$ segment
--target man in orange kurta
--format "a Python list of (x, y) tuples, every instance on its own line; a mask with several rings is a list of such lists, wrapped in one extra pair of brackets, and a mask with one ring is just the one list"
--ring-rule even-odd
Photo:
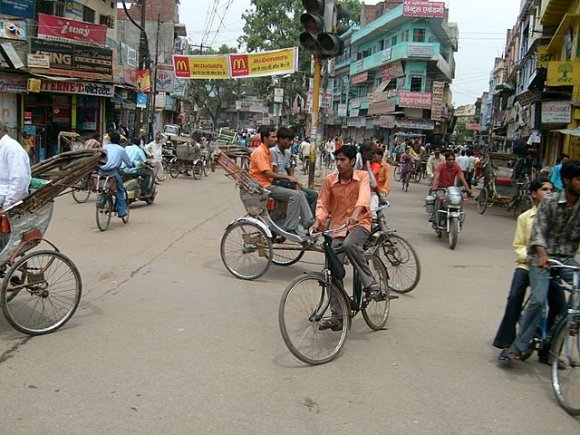
[[(330, 174), (324, 179), (317, 204), (315, 221), (313, 225), (313, 230), (323, 230), (328, 217), (330, 217), (330, 228), (337, 228), (345, 224), (347, 228), (333, 234), (333, 241), (332, 245), (334, 249), (343, 248), (344, 252), (358, 272), (364, 291), (372, 296), (381, 290), (373, 276), (365, 258), (363, 246), (370, 234), (372, 218), (370, 208), (371, 192), (368, 172), (354, 169), (357, 152), (355, 146), (343, 146), (335, 152), (335, 160), (338, 172)], [(340, 310), (336, 301), (331, 301), (331, 310), (334, 316), (318, 326), (320, 330), (328, 329), (339, 330), (342, 326), (342, 320), (338, 317)]]

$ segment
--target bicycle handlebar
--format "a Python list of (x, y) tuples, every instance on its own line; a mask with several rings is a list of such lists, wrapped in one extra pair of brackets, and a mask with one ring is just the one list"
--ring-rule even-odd
[(342, 225), (333, 229), (329, 229), (324, 231), (313, 233), (309, 233), (308, 236), (309, 239), (315, 239), (321, 236), (327, 236), (341, 231), (348, 228), (348, 226), (346, 223)]
[(548, 259), (548, 262), (551, 268), (556, 268), (569, 269), (575, 271), (580, 271), (580, 267), (572, 265), (567, 265), (563, 263), (558, 260), (549, 258), (551, 259)]

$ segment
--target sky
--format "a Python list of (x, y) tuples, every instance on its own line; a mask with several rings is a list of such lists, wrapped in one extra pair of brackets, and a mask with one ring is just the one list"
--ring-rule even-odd
[[(489, 76), (494, 64), (494, 58), (502, 56), (505, 47), (506, 31), (515, 24), (520, 9), (520, 0), (445, 0), (450, 16), (448, 21), (457, 23), (459, 27), (459, 51), (455, 54), (456, 68), (456, 75), (452, 84), (454, 107), (474, 103), (488, 87)], [(181, 0), (180, 13), (180, 21), (186, 25), (188, 37), (193, 44), (217, 48), (223, 44), (237, 47), (237, 39), (243, 31), (242, 13), (251, 7), (251, 0)], [(210, 18), (216, 5), (217, 13), (212, 23)], [(377, 0), (367, 0), (365, 4), (377, 4)], [(211, 33), (206, 33), (205, 29), (210, 29)], [(230, 4), (229, 9), (225, 8)]]

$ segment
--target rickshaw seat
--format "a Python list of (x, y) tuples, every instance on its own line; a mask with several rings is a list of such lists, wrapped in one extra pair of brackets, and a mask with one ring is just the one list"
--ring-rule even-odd
[(267, 204), (267, 208), (271, 218), (274, 220), (280, 220), (286, 218), (287, 205), (287, 201), (277, 200), (269, 196)]

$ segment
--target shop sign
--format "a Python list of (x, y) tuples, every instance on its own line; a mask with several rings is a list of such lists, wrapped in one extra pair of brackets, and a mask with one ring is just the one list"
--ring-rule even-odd
[(150, 70), (140, 70), (136, 71), (137, 81), (137, 91), (143, 93), (151, 93), (151, 79)]
[(21, 17), (25, 18), (34, 19), (35, 6), (36, 0), (0, 0), (0, 14), (17, 17)]
[(337, 116), (342, 117), (346, 117), (347, 115), (347, 104), (343, 103), (340, 103), (339, 105), (338, 103)]
[(404, 0), (403, 5), (403, 16), (419, 17), (430, 18), (445, 18), (445, 2), (433, 2), (421, 0)]
[(368, 72), (364, 72), (366, 73), (359, 74), (351, 77), (351, 84), (354, 85), (365, 83), (368, 79)]
[(395, 110), (395, 100), (380, 100), (373, 103), (369, 105), (368, 115), (379, 115), (389, 113), (393, 113)]
[(27, 22), (24, 20), (13, 20), (5, 18), (0, 18), (0, 38), (4, 38), (8, 39), (25, 41), (28, 36), (28, 31)]
[(95, 24), (38, 13), (38, 37), (51, 40), (66, 41), (72, 40), (79, 43), (86, 44), (92, 44), (104, 46), (106, 40), (107, 26)]
[(148, 94), (144, 93), (138, 93), (136, 99), (136, 107), (139, 108), (146, 108), (147, 106)]
[(420, 119), (416, 119), (398, 118), (395, 122), (396, 127), (406, 129), (432, 130), (436, 129), (435, 128), (435, 122), (431, 120)]
[(403, 76), (405, 74), (401, 60), (391, 64), (385, 65), (382, 69), (382, 76), (383, 80), (388, 80), (399, 77)]
[(50, 68), (50, 56), (42, 54), (27, 54), (27, 64), (29, 68), (33, 68), (48, 69)]
[(543, 124), (554, 123), (563, 123), (567, 124), (571, 122), (571, 103), (568, 101), (543, 101), (541, 108), (542, 111), (541, 120)]
[(408, 44), (408, 57), (412, 57), (431, 58), (433, 55), (433, 45)]
[(296, 72), (298, 65), (298, 51), (297, 47), (283, 49), (256, 53), (242, 54), (228, 54), (229, 66), (232, 78), (259, 77), (266, 76), (290, 74)]
[(23, 76), (0, 72), (0, 93), (23, 93), (27, 91), (27, 78)]
[(170, 64), (161, 64), (157, 66), (156, 73), (156, 92), (163, 92), (172, 93), (174, 90), (174, 80), (173, 66)]
[(358, 73), (363, 71), (364, 67), (364, 61), (362, 58), (355, 63), (355, 71)]
[(379, 127), (390, 129), (394, 128), (395, 126), (395, 116), (389, 115), (383, 115), (379, 117), (379, 121), (378, 123)]
[(444, 103), (444, 93), (445, 83), (440, 81), (434, 81), (432, 88), (432, 96), (431, 119), (434, 120), (440, 120), (443, 107)]
[(112, 98), (114, 95), (114, 85), (95, 83), (72, 81), (58, 81), (42, 80), (41, 88), (41, 92), (48, 92), (83, 95), (101, 97)]
[(382, 55), (382, 63), (385, 63), (390, 61), (392, 57), (392, 49), (390, 48), (386, 48), (388, 49), (383, 50)]
[(522, 107), (527, 106), (533, 103), (537, 102), (541, 100), (541, 93), (538, 91), (524, 91), (516, 96), (516, 99)]
[(354, 118), (358, 117), (360, 110), (359, 108), (351, 108), (350, 111), (350, 117), (353, 118)]
[(481, 128), (480, 124), (472, 123), (468, 124), (466, 124), (465, 127), (468, 130), (480, 132)]
[(349, 127), (362, 128), (366, 127), (366, 118), (364, 117), (352, 117), (347, 120), (347, 126)]
[(79, 2), (72, 0), (67, 0), (65, 6), (65, 17), (74, 19), (78, 19), (82, 20), (83, 16), (83, 5)]
[(399, 100), (398, 104), (400, 107), (415, 108), (424, 108), (431, 109), (432, 105), (432, 98), (431, 93), (412, 92), (404, 91), (399, 91)]
[[(112, 71), (113, 57), (112, 50), (106, 48), (92, 47), (65, 42), (57, 41), (52, 41), (35, 38), (31, 38), (30, 48), (32, 54), (41, 54), (48, 55), (50, 59), (51, 74), (69, 77), (110, 80), (112, 77)], [(47, 73), (45, 70), (33, 71), (37, 68), (31, 68), (31, 72)]]
[(549, 86), (573, 86), (580, 85), (580, 63), (579, 59), (574, 61), (556, 62), (548, 62), (548, 67), (546, 85)]
[(548, 53), (548, 46), (540, 46), (537, 48), (536, 59), (536, 68), (547, 68), (549, 62), (551, 58), (551, 54)]

